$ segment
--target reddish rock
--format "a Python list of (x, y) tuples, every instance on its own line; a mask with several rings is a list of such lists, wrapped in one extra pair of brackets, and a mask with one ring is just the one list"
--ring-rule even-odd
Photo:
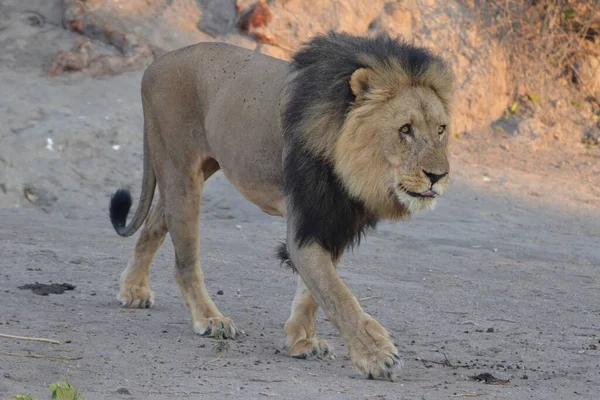
[(247, 34), (251, 34), (254, 29), (265, 27), (272, 21), (273, 15), (265, 0), (261, 0), (246, 8), (248, 9), (242, 11), (238, 21), (238, 26), (241, 32)]

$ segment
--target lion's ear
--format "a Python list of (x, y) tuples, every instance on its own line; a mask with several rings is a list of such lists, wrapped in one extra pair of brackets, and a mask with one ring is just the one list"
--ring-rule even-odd
[(370, 80), (372, 72), (366, 68), (359, 68), (351, 75), (350, 82), (350, 86), (353, 93), (356, 97), (358, 97), (368, 91), (370, 84)]

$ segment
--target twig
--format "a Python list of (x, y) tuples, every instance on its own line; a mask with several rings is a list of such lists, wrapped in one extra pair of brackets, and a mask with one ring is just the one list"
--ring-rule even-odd
[(494, 322), (498, 321), (503, 322), (513, 323), (517, 323), (517, 321), (510, 320), (501, 318), (496, 318), (494, 319), (488, 319), (488, 321)]
[(451, 368), (456, 369), (459, 367), (454, 365), (450, 362), (450, 361), (446, 354), (444, 352), (440, 351), (444, 356), (446, 365), (450, 366)]
[(171, 395), (202, 395), (219, 394), (223, 394), (223, 392), (219, 391), (200, 392), (198, 391), (187, 392), (181, 391), (142, 391), (139, 393), (146, 394)]
[(0, 333), (0, 337), (5, 338), (21, 340), (42, 342), (54, 344), (62, 344), (62, 342), (56, 340), (43, 338), (28, 337), (22, 336), (18, 336)]
[(289, 53), (293, 53), (294, 51), (294, 49), (280, 42), (281, 36), (277, 34), (273, 34), (274, 39), (275, 39), (273, 43), (266, 43), (264, 44), (269, 44), (273, 46), (277, 47)]
[(588, 352), (585, 350), (581, 350), (583, 351), (579, 351), (578, 354), (582, 354), (590, 356), (599, 357), (600, 357), (600, 354), (599, 354)]
[(445, 362), (442, 362), (433, 360), (418, 358), (416, 360), (420, 361), (424, 363), (430, 363), (440, 365), (446, 365)]
[(48, 359), (54, 359), (68, 361), (73, 361), (83, 359), (83, 357), (72, 357), (54, 356), (41, 354), (31, 353), (16, 353), (10, 352), (0, 351), (0, 354), (12, 356), (29, 357), (33, 358)]
[(463, 368), (467, 368), (467, 366), (460, 365), (456, 365), (452, 364), (445, 353), (438, 350), (441, 354), (442, 353), (445, 359), (444, 361), (438, 361), (419, 358), (415, 359), (424, 363), (428, 363), (440, 365), (448, 367), (450, 367), (453, 369)]
[(374, 296), (370, 296), (368, 297), (364, 297), (359, 299), (359, 301), (366, 301), (374, 299), (378, 299), (380, 297)]
[(254, 378), (250, 378), (249, 381), (251, 382), (255, 382), (272, 383), (285, 382), (285, 380), (277, 379), (271, 380)]
[(479, 393), (465, 393), (461, 394), (455, 394), (450, 397), (478, 397), (483, 395), (485, 394)]

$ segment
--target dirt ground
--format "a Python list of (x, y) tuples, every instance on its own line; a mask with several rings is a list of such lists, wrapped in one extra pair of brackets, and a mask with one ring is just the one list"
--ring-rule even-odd
[[(277, 262), (273, 251), (285, 232), (284, 220), (268, 216), (242, 198), (219, 172), (207, 183), (202, 209), (201, 254), (208, 287), (221, 310), (233, 319), (244, 334), (218, 359), (211, 339), (195, 336), (173, 276), (174, 257), (169, 237), (155, 259), (151, 284), (156, 293), (155, 309), (121, 309), (116, 298), (119, 275), (127, 263), (137, 236), (125, 240), (115, 234), (108, 219), (108, 200), (116, 188), (126, 185), (138, 196), (141, 176), (141, 103), (139, 97), (140, 71), (95, 80), (78, 74), (49, 78), (41, 75), (42, 66), (56, 50), (68, 48), (74, 35), (49, 22), (43, 27), (28, 25), (30, 14), (0, 15), (4, 26), (0, 35), (0, 334), (40, 337), (62, 341), (62, 345), (0, 338), (0, 399), (28, 391), (38, 399), (49, 398), (48, 385), (66, 377), (89, 399), (253, 398), (334, 399), (443, 399), (476, 397), (483, 399), (597, 399), (600, 389), (600, 151), (574, 144), (568, 148), (540, 148), (505, 137), (473, 133), (452, 141), (452, 187), (436, 209), (402, 224), (383, 224), (356, 251), (345, 256), (339, 271), (367, 312), (378, 319), (393, 335), (405, 364), (397, 383), (368, 381), (353, 368), (340, 337), (321, 311), (317, 329), (335, 347), (337, 359), (323, 362), (291, 359), (280, 353), (284, 324), (293, 298), (296, 276)], [(75, 289), (42, 296), (19, 286), (38, 283), (74, 284)], [(499, 385), (486, 384), (469, 378), (486, 372), (510, 382)]]

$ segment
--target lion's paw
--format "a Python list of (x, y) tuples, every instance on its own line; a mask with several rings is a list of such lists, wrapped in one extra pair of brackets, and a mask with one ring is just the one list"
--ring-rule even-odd
[(149, 287), (132, 284), (122, 284), (117, 298), (123, 307), (138, 308), (151, 308), (154, 303), (154, 292), (149, 289)]
[(394, 381), (397, 373), (402, 368), (402, 363), (400, 359), (396, 348), (390, 339), (388, 332), (377, 321), (370, 317), (366, 317), (361, 327), (357, 330), (356, 334), (349, 342), (349, 350), (350, 356), (357, 368), (370, 379), (378, 379)]
[(235, 339), (237, 332), (237, 330), (232, 319), (222, 316), (218, 317), (212, 317), (199, 320), (194, 322), (194, 331), (199, 335), (212, 337), (219, 336), (224, 339)]
[(292, 357), (303, 359), (309, 359), (316, 358), (320, 360), (329, 359), (336, 359), (333, 351), (333, 347), (324, 340), (313, 337), (309, 339), (303, 339), (299, 340), (291, 346), (286, 346), (288, 354)]

